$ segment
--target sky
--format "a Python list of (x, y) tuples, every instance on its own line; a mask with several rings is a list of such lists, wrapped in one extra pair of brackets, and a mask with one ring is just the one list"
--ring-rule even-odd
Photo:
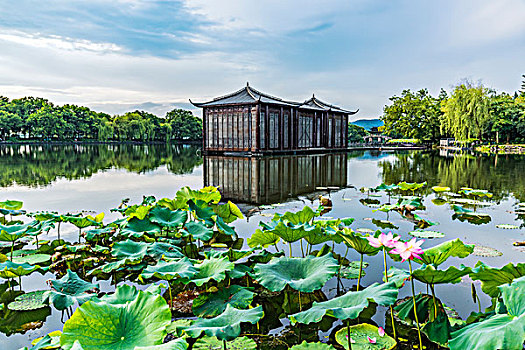
[(161, 116), (173, 108), (191, 108), (188, 100), (200, 102), (240, 89), (249, 81), (251, 86), (261, 91), (291, 100), (304, 101), (314, 94), (320, 99), (358, 112), (353, 119), (379, 118), (389, 98), (407, 89), (427, 88), (437, 96), (441, 87), (450, 91), (455, 84), (468, 79), (494, 89), (511, 93), (519, 89), (525, 69), (525, 0), (462, 0), (420, 1), (332, 0), (318, 1), (248, 0), (86, 0), (0, 0), (0, 95), (15, 98), (26, 96), (44, 97), (58, 104), (74, 103), (112, 114), (138, 109), (149, 111)]

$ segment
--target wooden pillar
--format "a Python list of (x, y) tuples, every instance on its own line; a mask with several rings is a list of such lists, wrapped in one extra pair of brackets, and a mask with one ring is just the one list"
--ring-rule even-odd
[(269, 109), (268, 105), (266, 105), (265, 108), (265, 148), (266, 150), (269, 149)]
[(284, 114), (283, 107), (280, 108), (279, 123), (279, 146), (280, 150), (283, 150), (284, 146), (284, 135), (285, 131), (284, 128)]
[(203, 125), (202, 136), (203, 140), (202, 143), (203, 149), (206, 153), (206, 151), (208, 148), (209, 147), (207, 137), (208, 117), (208, 110), (207, 108), (203, 108)]

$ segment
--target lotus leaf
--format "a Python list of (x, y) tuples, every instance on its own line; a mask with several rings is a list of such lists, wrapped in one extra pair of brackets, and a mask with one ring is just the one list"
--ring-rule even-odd
[(153, 223), (146, 219), (141, 220), (137, 218), (132, 218), (126, 223), (124, 228), (120, 232), (121, 235), (135, 237), (141, 237), (145, 234), (152, 236), (160, 233), (160, 226)]
[(354, 231), (356, 231), (363, 234), (373, 234), (375, 231), (371, 229), (367, 228), (358, 228)]
[(125, 210), (125, 215), (128, 216), (130, 221), (132, 220), (130, 219), (144, 220), (148, 214), (151, 208), (150, 206), (134, 205), (129, 207)]
[[(357, 324), (359, 325), (354, 325), (347, 328), (343, 328), (338, 331), (335, 336), (336, 341), (346, 349), (348, 349), (348, 328), (350, 331), (350, 338), (354, 341), (351, 345), (351, 350), (363, 350), (376, 349), (389, 350), (394, 349), (397, 344), (393, 338), (386, 334), (382, 336), (379, 335), (378, 327), (368, 324)], [(371, 345), (369, 339), (375, 339), (375, 343)]]
[(518, 229), (519, 227), (519, 226), (508, 224), (500, 224), (496, 225), (496, 228), (505, 229)]
[[(393, 283), (395, 284), (397, 288), (401, 288), (404, 284), (406, 280), (410, 279), (410, 272), (407, 270), (399, 269), (395, 267), (390, 267), (387, 272), (388, 281)], [(385, 281), (386, 282), (384, 277), (383, 276), (383, 281)]]
[(293, 289), (308, 293), (322, 288), (325, 283), (337, 273), (339, 266), (330, 253), (319, 257), (308, 256), (304, 258), (288, 258), (284, 257), (272, 259), (268, 264), (256, 264), (254, 267), (254, 278), (263, 286), (269, 290), (274, 292), (283, 290), (288, 285)]
[(165, 300), (160, 296), (139, 291), (135, 299), (124, 304), (112, 304), (105, 302), (88, 301), (78, 308), (64, 326), (60, 344), (64, 350), (68, 350), (72, 348), (75, 341), (79, 341), (85, 350), (133, 350), (137, 347), (143, 347), (163, 344), (163, 340), (167, 333), (165, 328), (171, 323), (171, 313)]
[(225, 279), (227, 271), (233, 271), (234, 265), (226, 256), (221, 258), (211, 258), (203, 260), (202, 262), (194, 265), (198, 272), (190, 279), (185, 279), (181, 281), (186, 284), (191, 282), (195, 283), (198, 287), (211, 280), (219, 282)]
[[(61, 331), (53, 331), (46, 335), (46, 336), (35, 339), (30, 343), (34, 346), (28, 350), (53, 349), (59, 349), (60, 347), (60, 337), (62, 333)], [(26, 349), (28, 348), (23, 348)]]
[(387, 220), (384, 220), (372, 219), (372, 223), (378, 227), (382, 228), (383, 229), (398, 229), (398, 226), (396, 226), (391, 222)]
[(522, 349), (525, 338), (525, 304), (523, 296), (525, 292), (525, 276), (515, 280), (510, 284), (501, 285), (497, 294), (501, 294), (507, 313), (496, 314), (487, 318), (480, 322), (476, 322), (466, 326), (452, 333), (452, 337), (449, 341), (450, 349), (455, 350), (473, 349), (480, 350), (505, 349)]
[(188, 218), (188, 212), (181, 210), (175, 210), (173, 211), (167, 208), (159, 207), (154, 207), (149, 213), (149, 219), (150, 221), (158, 224), (163, 227), (173, 228), (181, 226), (187, 222)]
[(484, 257), (497, 257), (503, 255), (503, 253), (494, 248), (486, 246), (476, 244), (474, 247), (474, 251), (471, 253), (474, 255)]
[(301, 344), (295, 345), (289, 349), (292, 350), (337, 350), (331, 345), (319, 342), (311, 343), (309, 343), (305, 341), (304, 340)]
[[(360, 263), (359, 261), (351, 261), (348, 266), (341, 267), (339, 274), (340, 277), (347, 279), (359, 279)], [(366, 274), (367, 273), (363, 270), (361, 272), (361, 277), (365, 276)], [(363, 269), (368, 266), (368, 263), (364, 262), (363, 265)]]
[(23, 204), (23, 202), (14, 200), (6, 200), (0, 202), (0, 208), (4, 209), (13, 210), (18, 210), (22, 208)]
[(409, 232), (410, 235), (414, 237), (421, 238), (426, 238), (430, 239), (435, 238), (441, 238), (445, 236), (445, 234), (440, 232), (427, 230), (428, 231), (420, 230), (415, 230), (417, 231), (413, 231)]
[(34, 254), (22, 255), (14, 256), (12, 260), (13, 262), (18, 263), (27, 263), (33, 265), (35, 265), (45, 263), (51, 260), (51, 255), (47, 254), (33, 253)]
[(220, 289), (217, 292), (201, 294), (193, 301), (192, 309), (194, 314), (199, 317), (213, 317), (219, 315), (225, 310), (227, 305), (230, 305), (238, 309), (245, 309), (250, 306), (255, 294), (250, 289), (236, 285), (232, 285), (229, 287)]
[(422, 255), (421, 254), (421, 259), (414, 259), (414, 261), (423, 264), (438, 266), (444, 262), (450, 257), (455, 257), (464, 258), (471, 254), (474, 249), (474, 245), (467, 245), (463, 243), (459, 238), (454, 240), (446, 241), (436, 246), (426, 249)]
[(451, 190), (450, 187), (437, 186), (433, 186), (432, 189), (434, 192), (438, 193), (447, 192)]
[(399, 187), (395, 184), (388, 185), (384, 183), (382, 183), (378, 186), (374, 188), (376, 189), (373, 189), (377, 191), (384, 190), (388, 192), (389, 192), (398, 188)]
[(308, 324), (314, 322), (320, 322), (325, 314), (343, 320), (357, 318), (362, 311), (369, 306), (370, 300), (382, 306), (387, 306), (391, 305), (396, 301), (398, 293), (398, 289), (393, 281), (385, 284), (375, 283), (360, 291), (356, 292), (350, 291), (343, 295), (324, 302), (314, 302), (310, 309), (290, 316), (289, 317), (292, 323), (298, 322)]
[(427, 265), (423, 264), (420, 268), (414, 270), (412, 275), (415, 279), (420, 281), (431, 285), (436, 284), (453, 283), (455, 284), (461, 282), (461, 277), (465, 276), (471, 272), (471, 268), (461, 265), (459, 269), (454, 266), (451, 266), (445, 270), (441, 270), (437, 269), (432, 265)]
[(486, 197), (489, 198), (494, 197), (492, 196), (494, 195), (486, 190), (475, 189), (467, 188), (463, 188), (458, 192), (461, 193), (462, 193), (468, 196)]
[(227, 304), (225, 311), (217, 317), (207, 319), (199, 318), (193, 322), (190, 326), (182, 327), (185, 333), (192, 338), (198, 338), (203, 332), (208, 336), (214, 336), (221, 340), (232, 340), (239, 336), (241, 331), (240, 323), (257, 323), (264, 315), (262, 305), (255, 308), (244, 310), (237, 309)]
[(93, 294), (85, 293), (88, 291), (99, 288), (98, 284), (89, 283), (83, 280), (74, 272), (68, 269), (65, 276), (58, 280), (51, 280), (50, 285), (54, 289), (43, 294), (43, 301), (48, 301), (54, 305), (58, 310), (63, 310), (77, 302), (81, 305), (93, 297)]
[(218, 217), (217, 215), (216, 220), (217, 229), (221, 232), (227, 235), (233, 236), (236, 235), (235, 229), (227, 224), (219, 215)]
[(403, 191), (409, 191), (409, 190), (413, 192), (425, 186), (426, 186), (427, 182), (419, 183), (413, 183), (401, 182), (397, 184), (397, 186), (398, 188)]
[(232, 279), (241, 278), (242, 278), (247, 275), (252, 276), (253, 274), (253, 270), (251, 267), (241, 264), (235, 264), (234, 269), (228, 272), (228, 277)]
[(168, 258), (179, 258), (184, 256), (179, 247), (169, 243), (161, 242), (153, 242), (147, 249), (147, 254), (157, 260), (163, 257)]
[(341, 236), (344, 240), (344, 243), (348, 246), (352, 248), (361, 254), (371, 255), (372, 256), (377, 254), (381, 250), (371, 246), (365, 236), (355, 232), (353, 230), (345, 228)]
[(28, 231), (38, 225), (38, 221), (34, 221), (24, 224), (4, 225), (0, 224), (0, 241), (13, 242), (28, 234)]
[(127, 239), (127, 240), (115, 243), (112, 248), (112, 255), (118, 259), (123, 261), (127, 264), (136, 264), (142, 262), (148, 251), (150, 245), (146, 243), (142, 242), (137, 242)]
[(188, 187), (184, 187), (179, 190), (176, 194), (176, 198), (179, 203), (185, 203), (191, 200), (195, 201), (200, 200), (206, 203), (218, 203), (221, 199), (221, 195), (216, 187), (209, 186), (199, 190), (193, 190)]
[(216, 214), (211, 207), (209, 207), (207, 203), (201, 200), (197, 200), (195, 203), (192, 199), (188, 203), (189, 209), (194, 212), (195, 217), (199, 219), (204, 221), (208, 226), (212, 226), (214, 222), (212, 218), (217, 215)]
[(138, 346), (133, 349), (135, 350), (185, 350), (189, 347), (185, 339), (181, 338), (179, 338), (159, 345), (145, 346)]
[(115, 228), (109, 226), (108, 227), (92, 229), (84, 232), (84, 236), (85, 238), (88, 242), (96, 239), (106, 237), (115, 232)]
[(230, 223), (238, 219), (243, 219), (244, 217), (242, 213), (239, 208), (235, 204), (230, 201), (229, 201), (225, 204), (221, 205), (221, 204), (213, 206), (213, 209), (215, 213), (217, 213), (218, 217), (222, 219), (225, 223)]
[[(119, 305), (123, 305), (136, 299), (139, 295), (139, 291), (136, 287), (125, 284), (121, 284), (116, 288), (115, 293), (105, 295), (98, 299), (92, 299), (93, 302), (105, 302), (110, 304)], [(160, 286), (156, 285), (152, 285), (143, 292), (153, 295), (160, 295)]]
[(12, 262), (8, 260), (0, 264), (0, 277), (6, 279), (12, 278), (29, 275), (35, 271), (42, 269), (39, 265), (33, 265), (26, 263), (18, 263)]
[(155, 266), (149, 266), (144, 270), (140, 276), (141, 279), (149, 279), (153, 277), (160, 279), (171, 280), (175, 278), (186, 278), (190, 279), (197, 273), (197, 269), (194, 267), (189, 259), (185, 257), (177, 259), (167, 259), (167, 261), (159, 261)]
[(189, 236), (193, 237), (193, 239), (198, 239), (202, 241), (209, 241), (213, 236), (213, 230), (209, 228), (201, 222), (189, 222), (185, 224), (184, 228), (181, 232), (182, 236), (186, 237)]
[(510, 284), (514, 279), (525, 276), (525, 263), (518, 263), (515, 265), (510, 263), (500, 268), (496, 268), (490, 267), (481, 262), (478, 262), (475, 267), (469, 275), (472, 279), (481, 281), (482, 291), (490, 296), (490, 297), (495, 298), (499, 296), (500, 292), (499, 286), (506, 284)]
[(288, 243), (292, 243), (306, 237), (313, 232), (317, 233), (321, 233), (321, 228), (307, 223), (301, 224), (296, 225), (292, 223), (285, 224), (284, 222), (280, 221), (273, 230), (271, 230), (274, 234), (282, 239)]
[[(297, 212), (287, 212), (281, 216), (279, 217), (283, 220), (286, 220), (292, 224), (294, 225), (298, 225), (311, 222), (315, 216), (315, 213), (313, 209), (307, 206), (306, 205), (303, 209)], [(277, 213), (275, 218), (276, 220), (279, 216)]]
[(269, 246), (277, 243), (280, 239), (280, 237), (270, 231), (257, 229), (255, 233), (247, 239), (248, 246), (252, 248), (257, 247), (261, 247), (265, 248)]
[[(223, 350), (224, 346), (223, 342), (216, 337), (206, 337), (199, 338), (195, 343), (192, 348), (192, 350)], [(229, 350), (257, 350), (257, 345), (254, 340), (247, 337), (239, 337), (231, 341), (226, 342), (225, 347)]]
[(46, 291), (33, 291), (21, 295), (16, 297), (13, 302), (8, 304), (8, 309), (15, 311), (19, 311), (32, 310), (43, 308), (49, 305), (43, 301), (43, 295)]

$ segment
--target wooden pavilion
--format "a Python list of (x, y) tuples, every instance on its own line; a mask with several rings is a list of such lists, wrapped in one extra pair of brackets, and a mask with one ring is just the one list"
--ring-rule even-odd
[(203, 148), (206, 153), (240, 152), (254, 154), (339, 151), (347, 149), (348, 125), (349, 116), (359, 112), (346, 110), (319, 100), (315, 96), (301, 103), (284, 100), (258, 91), (247, 85), (243, 88), (230, 94), (216, 98), (211, 101), (199, 103), (190, 102), (195, 106), (203, 109)]

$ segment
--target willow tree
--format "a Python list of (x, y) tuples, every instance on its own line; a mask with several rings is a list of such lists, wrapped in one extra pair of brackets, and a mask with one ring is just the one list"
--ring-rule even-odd
[(464, 83), (455, 87), (454, 91), (445, 104), (441, 118), (441, 131), (453, 136), (459, 140), (465, 140), (474, 137), (480, 138), (486, 124), (490, 117), (489, 107), (490, 103), (487, 89), (481, 85), (475, 86), (470, 83)]

